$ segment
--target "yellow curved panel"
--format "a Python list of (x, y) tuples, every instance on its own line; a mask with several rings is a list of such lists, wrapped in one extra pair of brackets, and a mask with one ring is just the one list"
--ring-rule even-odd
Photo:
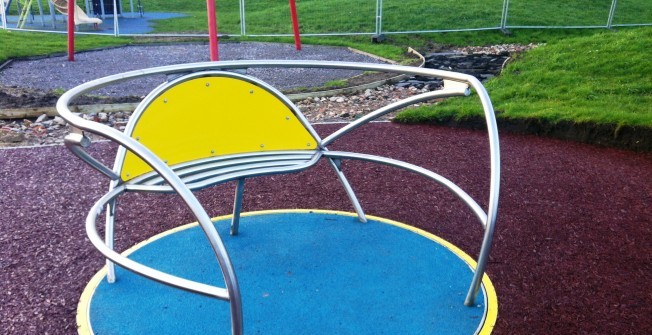
[[(264, 88), (237, 78), (217, 76), (195, 78), (170, 87), (153, 100), (139, 118), (131, 136), (139, 141), (169, 165), (215, 156), (265, 151), (288, 150), (314, 150), (317, 146), (316, 140), (297, 118), (291, 109), (278, 98)], [(152, 170), (148, 165), (129, 151), (125, 157), (120, 178), (126, 181)]]

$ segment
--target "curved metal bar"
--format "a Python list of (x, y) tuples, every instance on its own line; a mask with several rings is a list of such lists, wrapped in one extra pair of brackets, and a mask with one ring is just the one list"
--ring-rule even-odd
[[(105, 218), (105, 244), (109, 249), (114, 250), (114, 236), (116, 200), (118, 199), (114, 199), (109, 202), (105, 208), (106, 213)], [(114, 283), (116, 279), (115, 272), (115, 265), (111, 260), (107, 259), (106, 261), (107, 273), (107, 283)], [(113, 190), (115, 186), (111, 184), (109, 191)]]
[[(332, 158), (340, 158), (355, 159), (380, 163), (401, 168), (421, 174), (434, 180), (446, 187), (450, 190), (469, 206), (483, 225), (485, 230), (478, 263), (475, 269), (474, 274), (465, 302), (465, 306), (473, 306), (479, 289), (486, 265), (491, 245), (496, 217), (496, 208), (491, 207), (491, 204), (498, 204), (490, 202), (490, 210), (494, 208), (494, 211), (487, 215), (478, 204), (469, 195), (456, 185), (445, 178), (428, 170), (415, 165), (383, 157), (363, 154), (332, 151), (324, 152), (324, 156)], [(495, 201), (497, 200), (497, 191), (494, 198), (489, 198)]]
[(493, 108), (491, 101), (487, 92), (481, 83), (475, 77), (471, 77), (468, 82), (476, 91), (482, 104), (485, 116), (488, 132), (490, 151), (490, 192), (487, 213), (487, 222), (482, 244), (478, 258), (478, 262), (471, 285), (465, 299), (465, 306), (473, 306), (486, 268), (492, 243), (498, 211), (498, 205), (500, 185), (500, 161), (499, 142), (497, 125)]
[(326, 146), (348, 133), (377, 118), (386, 114), (417, 103), (437, 98), (443, 98), (455, 96), (463, 96), (469, 94), (468, 88), (459, 88), (455, 89), (433, 91), (421, 94), (404, 99), (383, 107), (341, 128), (326, 138), (322, 142), (322, 146)]
[(178, 288), (227, 301), (231, 300), (230, 299), (227, 289), (221, 288), (189, 280), (162, 272), (141, 264), (119, 254), (107, 246), (99, 235), (97, 230), (96, 223), (98, 215), (103, 211), (103, 207), (125, 191), (124, 187), (119, 187), (106, 194), (94, 204), (86, 218), (86, 226), (87, 234), (91, 242), (104, 256), (127, 269), (150, 279)]
[[(206, 170), (257, 162), (263, 162), (276, 160), (291, 161), (308, 161), (314, 154), (315, 150), (306, 151), (288, 151), (266, 152), (239, 154), (206, 158), (177, 164), (171, 166), (174, 172), (183, 179), (182, 177)], [(159, 184), (161, 180), (160, 176), (154, 172), (150, 172), (134, 178), (129, 181), (130, 184)]]
[[(367, 219), (363, 209), (354, 191), (348, 180), (344, 174), (339, 160), (336, 162), (334, 159), (330, 158), (328, 160), (331, 166), (334, 170), (339, 180), (348, 196), (351, 203), (358, 216), (359, 221), (362, 223), (366, 223)], [(323, 149), (326, 150), (326, 148)]]
[(161, 74), (170, 74), (183, 73), (207, 70), (221, 70), (251, 68), (316, 68), (337, 69), (399, 73), (447, 79), (466, 83), (475, 78), (469, 75), (448, 71), (397, 65), (345, 62), (315, 61), (258, 60), (260, 61), (233, 61), (205, 62), (165, 66), (127, 72), (109, 76), (90, 81), (73, 88), (62, 95), (57, 106), (66, 106), (71, 99), (84, 93), (124, 81), (140, 77)]
[(71, 133), (65, 136), (64, 141), (65, 146), (74, 154), (78, 157), (96, 170), (108, 177), (112, 180), (118, 180), (120, 177), (112, 170), (97, 160), (85, 151), (83, 148), (90, 146), (91, 143), (89, 139), (81, 134), (75, 133)]
[(433, 180), (450, 190), (452, 192), (470, 208), (484, 227), (486, 224), (487, 216), (481, 207), (463, 190), (446, 178), (431, 171), (416, 165), (393, 159), (374, 155), (336, 151), (328, 151), (323, 153), (325, 157), (336, 159), (352, 159), (378, 163), (399, 168), (417, 173)]
[[(293, 165), (288, 168), (288, 166), (263, 168), (253, 170), (237, 171), (189, 184), (186, 186), (191, 190), (199, 190), (214, 185), (228, 181), (265, 175), (284, 174), (302, 171), (316, 164), (323, 155), (321, 152), (317, 152), (310, 160), (302, 164)], [(151, 192), (156, 193), (167, 193), (174, 192), (174, 189), (167, 185), (144, 185), (127, 183), (125, 187), (127, 191)]]
[[(242, 305), (236, 275), (225, 247), (209, 217), (197, 199), (172, 170), (148, 149), (138, 142), (115, 129), (91, 121), (85, 120), (75, 115), (68, 109), (68, 102), (75, 88), (63, 94), (57, 103), (57, 110), (62, 117), (75, 127), (84, 130), (101, 135), (115, 141), (134, 153), (162, 176), (176, 193), (180, 196), (197, 219), (213, 249), (223, 274), (227, 288), (231, 310), (233, 334), (238, 335), (242, 334), (243, 330)], [(82, 84), (76, 88), (86, 85)]]

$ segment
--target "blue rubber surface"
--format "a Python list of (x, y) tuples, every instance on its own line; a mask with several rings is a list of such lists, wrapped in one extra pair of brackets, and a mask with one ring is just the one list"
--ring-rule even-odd
[[(245, 334), (474, 334), (482, 321), (485, 310), (483, 290), (478, 294), (478, 307), (464, 307), (463, 302), (473, 272), (463, 260), (446, 248), (427, 238), (402, 228), (372, 220), (364, 224), (349, 216), (318, 213), (281, 213), (250, 216), (241, 218), (240, 235), (233, 237), (228, 235), (229, 221), (217, 221), (217, 226), (235, 266), (243, 298)], [(102, 281), (91, 299), (90, 318), (94, 334), (230, 334), (230, 320), (228, 303), (171, 288), (117, 268), (117, 281), (113, 285)], [(212, 252), (200, 228), (193, 227), (151, 242), (133, 253), (130, 258), (164, 271), (193, 280), (223, 286), (223, 281)]]
[[(137, 12), (132, 14), (130, 11), (125, 11), (123, 15), (118, 17), (119, 31), (120, 34), (147, 34), (153, 32), (153, 21), (173, 18), (177, 18), (185, 16), (185, 14), (173, 13), (146, 12), (142, 18)], [(33, 19), (26, 22), (23, 28), (33, 30), (42, 30), (67, 31), (67, 24), (64, 20), (64, 16), (57, 12), (54, 27), (52, 23), (52, 18), (46, 7), (45, 14), (41, 17), (37, 12)], [(78, 26), (77, 31), (90, 32), (101, 34), (115, 34), (113, 15), (107, 15), (100, 26), (96, 30), (92, 24), (82, 24)], [(11, 15), (7, 17), (7, 24), (8, 28), (17, 28), (18, 15)]]

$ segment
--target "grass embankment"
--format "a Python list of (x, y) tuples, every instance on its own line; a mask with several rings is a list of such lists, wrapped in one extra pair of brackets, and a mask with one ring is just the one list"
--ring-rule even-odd
[[(464, 2), (443, 0), (384, 0), (383, 5), (382, 29), (387, 32), (499, 27), (501, 23), (503, 0), (469, 0)], [(510, 3), (507, 26), (606, 26), (612, 1), (575, 0), (530, 0)], [(324, 0), (304, 0), (296, 2), (302, 33), (375, 33), (376, 1)], [(172, 2), (164, 0), (148, 0), (146, 4), (147, 11), (186, 13), (186, 17), (157, 21), (154, 27), (157, 32), (206, 32), (206, 8), (204, 2), (191, 0), (180, 0)], [(247, 34), (292, 34), (288, 1), (245, 1)], [(613, 23), (643, 23), (650, 22), (649, 12), (652, 8), (652, 4), (647, 0), (632, 0), (618, 4)], [(216, 4), (220, 31), (227, 34), (241, 34), (239, 1), (217, 0)]]
[[(652, 68), (648, 51), (652, 49), (652, 28), (640, 28), (616, 32), (604, 31), (592, 36), (570, 38), (552, 42), (519, 56), (505, 68), (501, 76), (488, 81), (485, 86), (490, 95), (499, 119), (512, 121), (517, 120), (537, 119), (553, 124), (561, 122), (605, 124), (621, 126), (652, 127)], [(397, 121), (408, 123), (443, 123), (451, 120), (460, 121), (481, 117), (482, 109), (477, 99), (454, 98), (437, 105), (406, 110), (397, 117)]]

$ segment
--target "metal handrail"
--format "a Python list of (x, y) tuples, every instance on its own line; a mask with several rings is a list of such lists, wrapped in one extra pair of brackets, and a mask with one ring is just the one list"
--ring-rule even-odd
[(373, 155), (346, 152), (336, 151), (326, 151), (323, 156), (333, 158), (342, 159), (359, 160), (377, 163), (395, 167), (420, 174), (435, 181), (448, 189), (452, 192), (470, 208), (484, 227), (486, 228), (487, 216), (483, 209), (464, 191), (462, 189), (446, 178), (427, 169), (412, 164), (389, 158)]
[(103, 207), (122, 193), (126, 191), (126, 187), (117, 187), (106, 194), (96, 202), (89, 212), (86, 219), (86, 229), (91, 243), (106, 257), (129, 270), (156, 281), (193, 292), (227, 301), (230, 299), (226, 289), (189, 280), (163, 272), (141, 264), (130, 259), (116, 252), (112, 249), (106, 246), (104, 242), (98, 233), (96, 225), (97, 218), (103, 210)]

